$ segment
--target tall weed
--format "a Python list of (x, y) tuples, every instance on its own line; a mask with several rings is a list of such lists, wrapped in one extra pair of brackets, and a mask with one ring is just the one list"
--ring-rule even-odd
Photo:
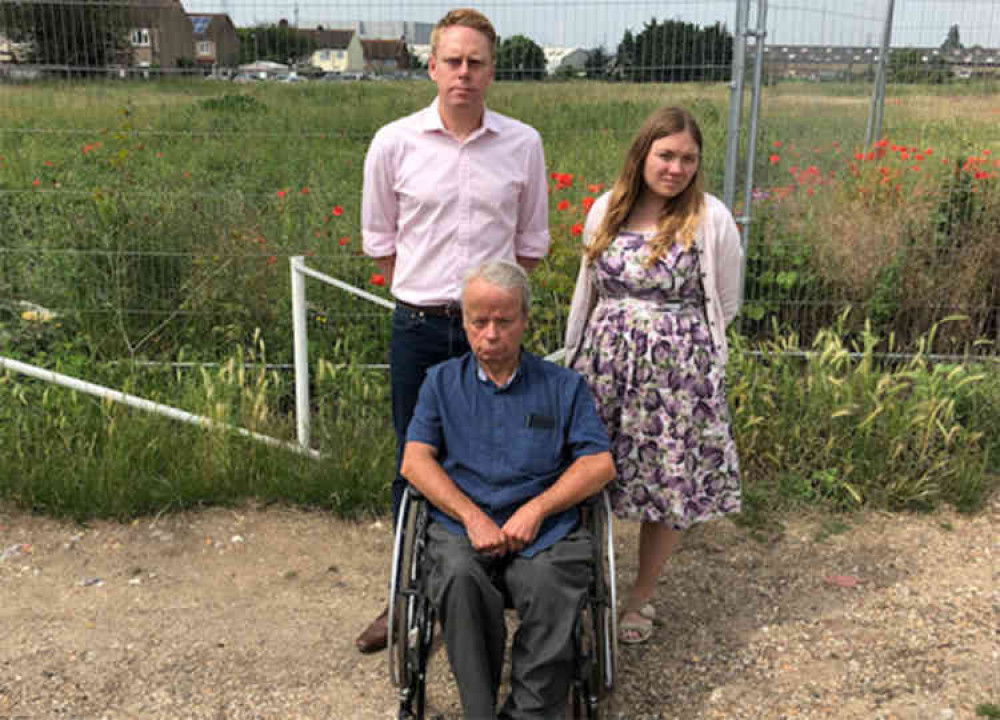
[(909, 360), (898, 364), (885, 361), (875, 352), (884, 342), (867, 323), (857, 341), (845, 344), (846, 312), (835, 327), (821, 331), (807, 350), (802, 348), (794, 332), (754, 346), (736, 336), (730, 368), (729, 394), (735, 430), (747, 477), (756, 497), (776, 505), (819, 502), (842, 510), (867, 505), (892, 509), (928, 509), (945, 502), (964, 510), (977, 509), (997, 486), (995, 424), (1000, 418), (1000, 380), (995, 363), (960, 365), (930, 364), (925, 354), (938, 327), (922, 340), (920, 350)]

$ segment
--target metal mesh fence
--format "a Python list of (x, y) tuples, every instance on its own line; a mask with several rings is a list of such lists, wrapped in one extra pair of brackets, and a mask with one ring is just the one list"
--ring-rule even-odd
[[(450, 7), (439, 2), (311, 3), (139, 0), (128, 2), (0, 2), (0, 345), (26, 356), (77, 351), (98, 359), (216, 360), (262, 331), (271, 362), (288, 363), (292, 349), (287, 257), (304, 253), (318, 270), (388, 295), (360, 250), (360, 191), (364, 151), (378, 126), (429, 104), (435, 91), (425, 72), (431, 25)], [(882, 149), (863, 146), (885, 9), (858, 2), (769, 3), (761, 128), (755, 173), (744, 332), (765, 335), (774, 321), (808, 335), (850, 305), (898, 333), (907, 346), (932, 322), (957, 311), (975, 318), (941, 351), (962, 351), (975, 336), (997, 337), (997, 233), (995, 107), (995, 0), (960, 4), (975, 9), (938, 16), (936, 8), (957, 2), (896, 3), (893, 63), (889, 63)], [(488, 105), (537, 127), (543, 137), (551, 179), (552, 255), (533, 276), (539, 301), (532, 346), (548, 353), (559, 346), (578, 256), (578, 233), (590, 200), (612, 183), (632, 135), (652, 108), (666, 103), (688, 105), (703, 124), (709, 190), (722, 195), (737, 0), (648, 2), (603, 0), (570, 5), (560, 2), (500, 2), (479, 4), (500, 32), (497, 75)], [(309, 284), (312, 357), (379, 363), (386, 358), (388, 314), (334, 290)], [(940, 52), (911, 54), (896, 40)], [(956, 23), (959, 37), (942, 51)], [(924, 175), (904, 169), (920, 161)], [(886, 167), (893, 182), (880, 185)]]
[[(996, 354), (1000, 274), (1000, 209), (998, 205), (995, 121), (1000, 73), (997, 2), (956, 3), (903, 0), (894, 3), (769, 3), (758, 167), (754, 177), (755, 206), (742, 328), (752, 334), (767, 333), (774, 323), (808, 337), (851, 307), (849, 328), (860, 329), (867, 318), (886, 341), (892, 335), (896, 350), (913, 350), (943, 319), (958, 315), (936, 334), (932, 350), (945, 354)], [(890, 29), (888, 50), (882, 58), (887, 21)], [(884, 91), (879, 92), (879, 73), (884, 73)]]

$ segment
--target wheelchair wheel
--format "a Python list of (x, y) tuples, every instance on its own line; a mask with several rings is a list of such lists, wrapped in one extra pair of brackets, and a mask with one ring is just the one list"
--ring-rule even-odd
[(595, 574), (595, 634), (599, 649), (598, 656), (600, 660), (600, 693), (603, 697), (613, 691), (617, 675), (618, 641), (616, 584), (615, 579), (616, 568), (612, 521), (612, 511), (608, 494), (604, 492), (600, 497), (601, 508), (595, 515), (595, 567), (600, 569)]
[(593, 575), (588, 595), (580, 614), (576, 634), (577, 665), (571, 700), (573, 717), (595, 720), (601, 716), (602, 703), (612, 692), (616, 678), (618, 645), (617, 634), (615, 564), (610, 502), (606, 492), (594, 498), (585, 509), (584, 520), (593, 540)]
[(418, 496), (414, 497), (408, 489), (404, 495), (400, 511), (394, 550), (390, 594), (390, 609), (388, 621), (390, 677), (400, 690), (400, 704), (399, 717), (422, 720), (424, 714), (427, 662), (432, 641), (435, 613), (422, 585), (420, 570), (426, 536), (427, 518), (426, 503)]

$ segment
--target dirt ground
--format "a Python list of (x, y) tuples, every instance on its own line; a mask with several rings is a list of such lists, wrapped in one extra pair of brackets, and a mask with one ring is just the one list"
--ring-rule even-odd
[[(128, 524), (97, 522), (82, 526), (0, 510), (0, 718), (394, 718), (395, 693), (388, 679), (386, 655), (362, 656), (353, 648), (353, 639), (385, 602), (391, 536), (385, 520), (353, 523), (295, 509), (244, 507), (144, 518)], [(656, 598), (658, 631), (649, 645), (622, 649), (620, 682), (608, 715), (621, 718), (896, 718), (900, 720), (974, 718), (979, 704), (1000, 702), (997, 563), (999, 502), (973, 518), (945, 512), (920, 517), (867, 513), (843, 519), (786, 517), (770, 532), (754, 532), (723, 520), (689, 532), (663, 579)], [(443, 651), (432, 659), (429, 717), (458, 717), (460, 707)], [(636, 527), (618, 522), (619, 586), (632, 576)]]

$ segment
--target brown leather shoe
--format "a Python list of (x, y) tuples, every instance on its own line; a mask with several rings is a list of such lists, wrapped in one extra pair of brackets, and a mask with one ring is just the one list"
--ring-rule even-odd
[(388, 625), (388, 607), (386, 607), (378, 617), (360, 634), (356, 640), (356, 646), (361, 653), (367, 654), (377, 652), (385, 649), (387, 645)]

